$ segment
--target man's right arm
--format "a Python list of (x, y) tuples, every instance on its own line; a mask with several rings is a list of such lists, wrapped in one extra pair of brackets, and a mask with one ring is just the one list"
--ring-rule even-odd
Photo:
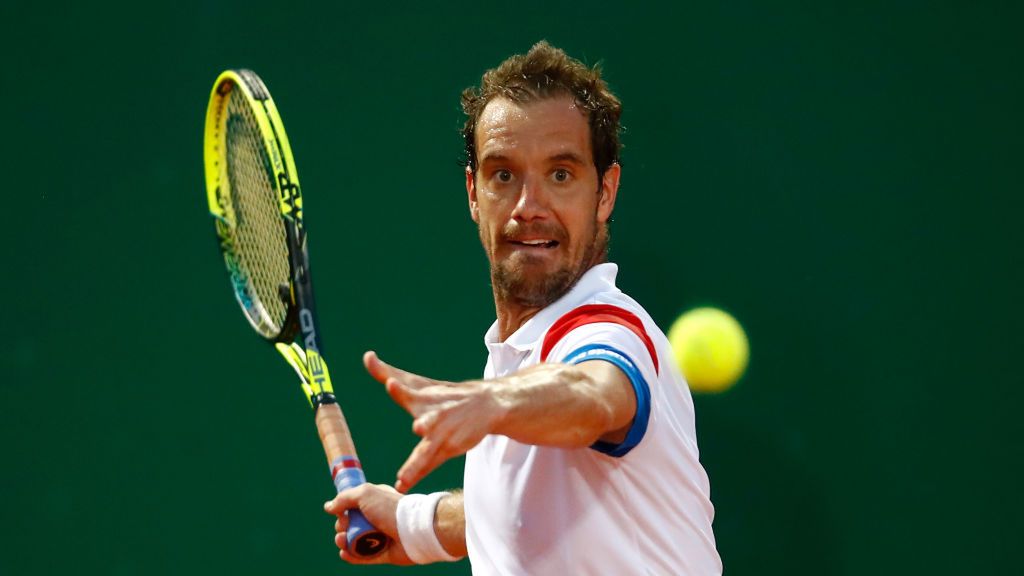
[[(414, 563), (410, 558), (400, 536), (397, 513), (399, 503), (403, 495), (386, 485), (365, 484), (343, 491), (325, 505), (325, 511), (337, 517), (335, 542), (340, 550), (340, 557), (348, 562), (358, 564), (383, 564), (410, 565)], [(467, 555), (465, 536), (465, 517), (462, 492), (456, 491), (445, 495), (438, 501), (433, 517), (432, 527), (437, 540), (448, 555), (459, 559)], [(381, 555), (368, 559), (357, 558), (347, 551), (345, 534), (348, 528), (348, 520), (344, 511), (358, 507), (373, 525), (392, 538), (392, 543)]]

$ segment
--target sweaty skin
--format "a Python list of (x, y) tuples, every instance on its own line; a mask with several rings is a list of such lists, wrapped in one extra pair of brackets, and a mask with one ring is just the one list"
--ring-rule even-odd
[[(522, 104), (499, 97), (486, 105), (476, 130), (477, 172), (466, 171), (466, 187), (471, 217), (478, 224), (480, 238), (490, 263), (500, 338), (504, 340), (545, 307), (567, 292), (586, 271), (603, 260), (607, 240), (605, 227), (614, 207), (621, 169), (614, 163), (600, 177), (594, 164), (587, 119), (568, 96)], [(435, 380), (396, 368), (380, 360), (374, 352), (366, 352), (363, 363), (371, 376), (383, 385), (391, 398), (413, 416), (413, 431), (422, 438), (398, 472), (395, 487), (367, 484), (342, 492), (324, 506), (327, 512), (337, 516), (336, 539), (342, 559), (354, 563), (410, 564), (399, 538), (394, 514), (399, 497), (444, 462), (468, 451), (489, 434), (501, 434), (526, 444), (585, 449), (597, 440), (622, 442), (636, 412), (636, 398), (628, 377), (613, 364), (600, 360), (571, 365), (547, 362), (502, 378), (455, 383)], [(370, 521), (394, 540), (389, 550), (369, 560), (353, 558), (345, 549), (346, 510), (359, 507)], [(466, 555), (465, 516), (461, 493), (442, 498), (435, 514), (435, 531), (443, 547), (454, 556)]]

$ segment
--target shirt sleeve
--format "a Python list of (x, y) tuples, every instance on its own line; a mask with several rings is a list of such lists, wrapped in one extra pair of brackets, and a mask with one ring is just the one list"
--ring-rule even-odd
[(566, 334), (555, 344), (547, 358), (548, 361), (572, 364), (598, 360), (608, 362), (619, 368), (631, 382), (637, 401), (636, 413), (625, 438), (621, 443), (597, 441), (590, 448), (614, 457), (624, 456), (642, 441), (646, 432), (651, 410), (651, 394), (649, 382), (657, 382), (656, 358), (652, 357), (651, 351), (641, 338), (632, 330), (621, 325), (608, 322), (598, 322), (577, 327)]

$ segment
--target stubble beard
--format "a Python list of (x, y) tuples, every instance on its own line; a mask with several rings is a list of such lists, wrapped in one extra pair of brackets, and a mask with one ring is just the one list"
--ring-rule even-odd
[(536, 308), (544, 308), (559, 299), (570, 290), (584, 273), (603, 259), (607, 242), (607, 236), (604, 228), (595, 223), (594, 233), (585, 248), (581, 258), (577, 261), (568, 263), (539, 277), (531, 276), (528, 271), (529, 263), (523, 262), (521, 258), (509, 258), (491, 263), (491, 277), (496, 299), (507, 302), (513, 302), (521, 306)]

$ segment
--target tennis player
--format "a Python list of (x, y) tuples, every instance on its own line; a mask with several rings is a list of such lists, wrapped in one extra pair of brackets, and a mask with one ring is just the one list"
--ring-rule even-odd
[[(608, 226), (620, 184), (620, 104), (599, 73), (542, 41), (524, 55), (515, 55), (483, 75), (481, 85), (464, 91), (466, 165), (465, 180), (469, 209), (490, 262), (497, 319), (484, 336), (489, 353), (483, 379), (456, 383), (435, 380), (390, 366), (370, 351), (364, 357), (365, 368), (414, 419), (413, 429), (422, 439), (400, 469), (395, 487), (368, 484), (341, 493), (324, 508), (338, 517), (336, 538), (343, 560), (364, 563), (344, 550), (345, 509), (357, 507), (395, 542), (385, 553), (367, 562), (405, 564), (453, 561), (468, 555), (475, 575), (663, 574), (718, 575), (722, 569), (712, 530), (713, 511), (708, 478), (699, 461), (692, 400), (663, 334), (641, 306), (615, 286), (617, 265), (607, 262)], [(464, 491), (423, 494), (404, 494), (437, 466), (466, 453)]]

